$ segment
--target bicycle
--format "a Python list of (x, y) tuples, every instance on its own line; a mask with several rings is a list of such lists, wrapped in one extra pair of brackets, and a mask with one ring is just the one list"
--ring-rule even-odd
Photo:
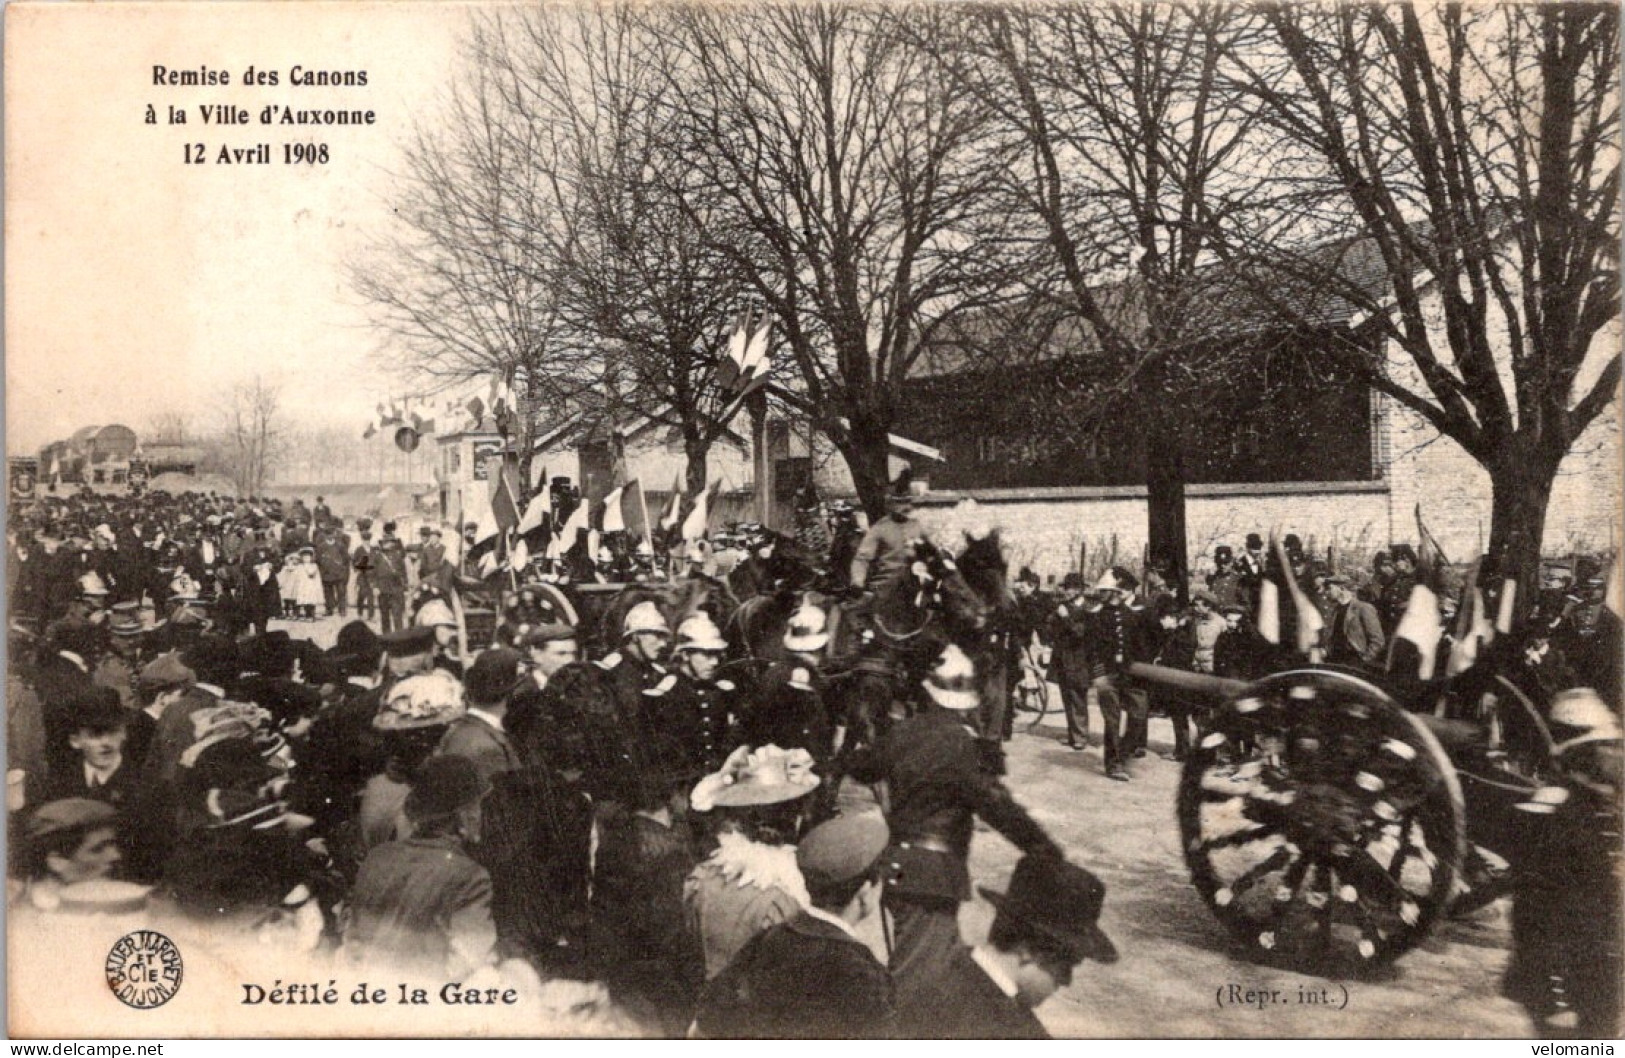
[(1038, 650), (1031, 646), (1022, 649), (1021, 663), (1022, 675), (1014, 688), (1013, 707), (1017, 715), (1030, 715), (1031, 719), (1026, 722), (1026, 730), (1031, 731), (1044, 719), (1050, 706), (1047, 672), (1038, 657)]

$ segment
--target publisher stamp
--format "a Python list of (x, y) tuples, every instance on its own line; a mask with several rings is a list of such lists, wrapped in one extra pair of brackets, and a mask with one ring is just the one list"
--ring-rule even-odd
[(172, 940), (160, 932), (149, 930), (138, 930), (122, 937), (112, 947), (106, 960), (106, 976), (109, 987), (120, 1001), (135, 1009), (152, 1009), (164, 1005), (176, 994), (182, 981), (183, 963), (179, 949)]

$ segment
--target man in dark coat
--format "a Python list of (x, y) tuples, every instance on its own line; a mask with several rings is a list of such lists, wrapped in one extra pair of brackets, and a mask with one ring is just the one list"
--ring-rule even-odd
[(1375, 608), (1357, 597), (1345, 577), (1335, 576), (1326, 580), (1327, 592), (1336, 606), (1326, 631), (1327, 661), (1334, 664), (1350, 665), (1372, 671), (1384, 669), (1386, 640), (1382, 621)]
[(363, 518), (358, 521), (359, 541), (351, 557), (351, 563), (355, 571), (357, 608), (359, 617), (368, 620), (373, 619), (376, 609), (374, 575), (374, 566), (377, 549), (374, 544), (371, 519)]
[(367, 856), (351, 893), (352, 921), (345, 937), (345, 958), (358, 965), (387, 965), (434, 975), (435, 979), (458, 980), (495, 962), (496, 931), (492, 916), (492, 883), (489, 873), (469, 855), (468, 845), (477, 840), (482, 828), (482, 802), (491, 790), (472, 763), (461, 757), (437, 757), (424, 763), (406, 800), (404, 811), (413, 824), (412, 837), (380, 845)]
[(904, 1035), (913, 1038), (966, 1039), (1050, 1038), (1032, 1011), (1053, 993), (1071, 982), (1073, 968), (1087, 958), (1111, 964), (1118, 958), (1115, 946), (1097, 925), (1105, 894), (1105, 886), (1087, 870), (1050, 855), (1027, 855), (1018, 862), (1006, 895), (982, 888), (978, 890), (998, 909), (986, 945), (971, 950), (961, 945), (930, 970), (926, 987), (913, 991), (899, 1006)]
[(383, 536), (373, 557), (374, 585), (377, 591), (381, 631), (386, 633), (405, 626), (405, 595), (407, 582), (406, 553), (403, 544), (395, 534), (395, 522), (385, 522), (383, 528)]
[(929, 987), (927, 968), (938, 964), (960, 943), (957, 918), (959, 905), (970, 896), (968, 850), (978, 817), (1022, 850), (1061, 857), (1061, 851), (997, 778), (982, 769), (975, 736), (967, 726), (979, 702), (972, 662), (957, 646), (949, 645), (925, 681), (920, 712), (894, 726), (869, 753), (854, 754), (850, 773), (861, 782), (888, 781), (890, 798), (887, 816), (893, 843), (885, 859), (889, 878), (884, 896), (895, 925), (896, 942), (891, 964), (900, 1004), (912, 991)]
[(887, 1038), (897, 1035), (897, 1014), (890, 975), (855, 933), (855, 926), (879, 910), (877, 869), (890, 838), (885, 822), (871, 812), (836, 817), (809, 832), (797, 846), (796, 859), (807, 885), (812, 907), (752, 938), (722, 973), (707, 985), (694, 1023), (699, 1035), (710, 1038)]
[(1055, 607), (1048, 619), (1048, 637), (1052, 646), (1050, 674), (1059, 687), (1067, 725), (1067, 744), (1079, 752), (1089, 745), (1087, 696), (1092, 677), (1088, 646), (1090, 613), (1083, 599), (1086, 583), (1081, 573), (1069, 572), (1062, 580), (1060, 591), (1063, 598)]
[(323, 588), (325, 614), (330, 617), (336, 612), (341, 617), (347, 616), (347, 599), (351, 560), (349, 549), (349, 538), (335, 525), (324, 525), (317, 535), (315, 543), (316, 557)]
[(1126, 667), (1133, 662), (1151, 662), (1160, 637), (1155, 630), (1155, 617), (1127, 605), (1129, 597), (1137, 586), (1137, 579), (1121, 567), (1108, 570), (1095, 589), (1104, 598), (1101, 606), (1092, 614), (1089, 625), (1089, 645), (1093, 682), (1105, 726), (1104, 764), (1109, 778), (1129, 782), (1128, 759), (1144, 755), (1149, 702), (1145, 691), (1126, 674)]

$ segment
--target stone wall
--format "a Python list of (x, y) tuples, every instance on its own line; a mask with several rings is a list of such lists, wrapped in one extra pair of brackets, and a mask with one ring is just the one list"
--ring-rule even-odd
[[(957, 541), (961, 531), (979, 532), (999, 526), (1012, 570), (1027, 564), (1043, 577), (1059, 576), (1076, 567), (1082, 546), (1087, 545), (1090, 568), (1102, 566), (1115, 538), (1118, 561), (1138, 571), (1148, 535), (1144, 488), (1069, 488), (976, 492), (974, 505), (959, 503), (963, 496), (953, 493), (929, 493), (923, 496), (918, 515), (936, 541)], [(1334, 544), (1343, 562), (1363, 563), (1365, 555), (1388, 541), (1389, 493), (1383, 483), (1312, 483), (1273, 485), (1191, 486), (1187, 491), (1187, 541), (1193, 566), (1204, 569), (1215, 545), (1226, 542), (1239, 551), (1248, 532), (1295, 532), (1321, 554)]]

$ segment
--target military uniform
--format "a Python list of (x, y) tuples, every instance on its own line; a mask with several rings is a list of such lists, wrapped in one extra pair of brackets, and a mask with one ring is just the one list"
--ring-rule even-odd
[[(1092, 615), (1088, 626), (1093, 682), (1105, 726), (1105, 765), (1109, 774), (1121, 769), (1127, 759), (1145, 746), (1148, 704), (1144, 689), (1135, 685), (1125, 673), (1126, 665), (1135, 662), (1150, 662), (1155, 654), (1157, 637), (1153, 633), (1148, 612), (1109, 602)], [(1126, 708), (1128, 719), (1126, 729), (1121, 721)]]
[(398, 538), (386, 535), (380, 543), (374, 557), (374, 582), (378, 595), (378, 606), (382, 633), (405, 627), (406, 568), (404, 547)]
[(901, 1007), (906, 1007), (960, 942), (956, 917), (959, 904), (970, 897), (968, 855), (975, 822), (978, 817), (1023, 851), (1061, 854), (1057, 846), (999, 780), (981, 769), (976, 737), (962, 722), (969, 717), (930, 706), (922, 712), (895, 725), (871, 752), (854, 756), (850, 773), (862, 782), (888, 781), (890, 798), (887, 820), (893, 841), (883, 862), (889, 873), (884, 897), (896, 924), (896, 944), (891, 965)]
[(825, 682), (815, 665), (793, 655), (770, 667), (757, 686), (753, 702), (742, 723), (743, 741), (751, 746), (776, 745), (784, 749), (804, 748), (820, 766), (827, 765), (834, 753), (834, 727), (825, 703)]
[(681, 671), (665, 675), (654, 687), (643, 692), (643, 730), (654, 737), (669, 739), (682, 751), (684, 767), (695, 775), (718, 771), (728, 755), (740, 742), (737, 720), (740, 710), (738, 688), (731, 680), (697, 681)]

